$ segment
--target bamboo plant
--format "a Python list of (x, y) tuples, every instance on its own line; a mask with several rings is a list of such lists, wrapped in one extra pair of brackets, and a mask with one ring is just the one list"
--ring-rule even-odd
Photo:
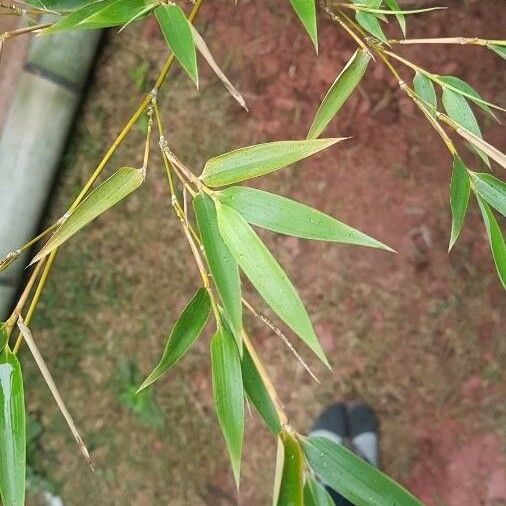
[[(413, 102), (447, 147), (451, 161), (450, 200), (451, 224), (449, 250), (456, 244), (464, 221), (470, 196), (474, 195), (482, 215), (499, 281), (506, 288), (506, 245), (495, 214), (506, 215), (506, 183), (490, 173), (492, 162), (506, 169), (506, 156), (483, 139), (473, 106), (495, 120), (494, 111), (505, 110), (481, 97), (475, 89), (458, 77), (437, 75), (398, 54), (392, 47), (407, 44), (474, 44), (506, 58), (506, 41), (465, 37), (426, 39), (406, 39), (406, 17), (435, 9), (401, 10), (396, 0), (324, 1), (318, 10), (356, 43), (357, 49), (324, 96), (304, 139), (279, 141), (242, 147), (208, 160), (200, 172), (188, 167), (176, 156), (166, 135), (157, 102), (174, 61), (178, 63), (197, 87), (199, 82), (197, 55), (201, 55), (237, 102), (247, 111), (246, 102), (215, 61), (194, 22), (205, 0), (194, 0), (188, 13), (180, 2), (157, 0), (30, 0), (29, 4), (1, 5), (2, 12), (27, 18), (29, 26), (1, 35), (0, 42), (29, 33), (51, 34), (67, 31), (126, 26), (154, 15), (170, 51), (153, 88), (143, 98), (64, 215), (19, 249), (6, 255), (0, 264), (4, 270), (28, 249), (45, 241), (31, 262), (29, 279), (11, 316), (0, 327), (0, 494), (4, 506), (23, 506), (25, 493), (25, 416), (22, 369), (16, 354), (25, 340), (84, 456), (92, 464), (82, 439), (37, 348), (29, 326), (60, 247), (75, 234), (143, 184), (147, 170), (164, 170), (167, 180), (168, 202), (178, 219), (202, 281), (170, 331), (159, 361), (139, 386), (139, 391), (153, 386), (186, 354), (211, 319), (214, 330), (210, 345), (215, 410), (229, 454), (233, 476), (239, 488), (244, 426), (244, 405), (247, 398), (278, 442), (273, 497), (273, 505), (326, 506), (333, 504), (324, 485), (333, 488), (356, 505), (410, 505), (421, 504), (411, 493), (344, 447), (326, 439), (301, 435), (290, 423), (247, 328), (247, 314), (260, 318), (275, 334), (288, 341), (278, 325), (265, 318), (242, 294), (241, 279), (245, 276), (276, 315), (326, 366), (331, 367), (316, 335), (306, 309), (293, 284), (253, 227), (311, 240), (330, 241), (393, 251), (388, 245), (302, 203), (248, 186), (249, 180), (275, 172), (325, 149), (337, 149), (345, 139), (320, 137), (364, 77), (371, 64), (385, 65), (399, 87)], [(135, 124), (147, 114), (148, 122), (142, 167), (121, 167), (97, 185), (113, 154)], [(317, 8), (314, 0), (290, 0), (291, 6), (318, 53)], [(470, 170), (453, 139), (462, 137), (464, 146), (476, 154), (476, 170)], [(386, 37), (383, 24), (394, 17), (404, 37), (397, 40)], [(154, 144), (161, 152), (163, 167), (153, 167), (149, 157)], [(36, 16), (49, 12), (61, 16), (53, 23), (37, 24)], [(412, 86), (399, 76), (398, 65), (407, 66), (413, 73)], [(304, 360), (289, 346), (306, 368)]]

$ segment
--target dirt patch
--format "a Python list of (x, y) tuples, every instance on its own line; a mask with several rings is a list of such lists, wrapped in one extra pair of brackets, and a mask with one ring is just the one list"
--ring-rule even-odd
[[(262, 233), (300, 290), (334, 368), (330, 374), (299, 347), (323, 383), (317, 386), (269, 331), (254, 321), (248, 323), (295, 426), (303, 430), (326, 404), (339, 398), (364, 398), (378, 411), (382, 424), (382, 468), (417, 491), (429, 504), (462, 504), (463, 490), (472, 490), (473, 504), (491, 504), (503, 499), (501, 442), (506, 424), (504, 404), (505, 304), (490, 258), (479, 212), (473, 203), (461, 239), (450, 256), (446, 254), (449, 232), (448, 191), (450, 158), (438, 139), (378, 62), (370, 68), (364, 82), (328, 129), (328, 136), (352, 135), (353, 139), (291, 169), (254, 181), (254, 185), (309, 203), (395, 247), (397, 255), (337, 245), (319, 244)], [(211, 405), (207, 338), (201, 339), (179, 367), (139, 406), (128, 396), (132, 386), (154, 363), (169, 327), (199, 283), (188, 251), (170, 211), (158, 157), (154, 156), (147, 186), (64, 248), (33, 327), (49, 363), (90, 444), (98, 469), (94, 477), (87, 473), (36, 372), (27, 368), (29, 410), (42, 426), (35, 468), (52, 482), (66, 504), (152, 504), (264, 505), (270, 500), (275, 444), (255, 416), (248, 420), (241, 495), (237, 497)], [(199, 24), (217, 60), (246, 97), (252, 113), (243, 114), (203, 65), (200, 94), (179, 71), (173, 73), (160, 99), (171, 145), (197, 173), (206, 158), (236, 147), (268, 140), (304, 137), (320, 98), (355, 49), (346, 36), (322, 18), (320, 25), (321, 50), (318, 59), (287, 5), (272, 1), (262, 3), (221, 1), (203, 9)], [(151, 23), (141, 29), (135, 26), (108, 40), (67, 157), (60, 190), (50, 214), (60, 215), (131, 111), (167, 52)], [(478, 47), (404, 48), (403, 53), (435, 73), (454, 73), (471, 82), (486, 98), (505, 104), (505, 76), (498, 58)], [(505, 11), (499, 4), (468, 1), (462, 7), (413, 19), (409, 36), (474, 35), (500, 37)], [(110, 165), (138, 164), (142, 156), (142, 128), (138, 128)], [(486, 137), (504, 149), (503, 129), (482, 120)], [(153, 422), (145, 413), (159, 413), (163, 426)]]

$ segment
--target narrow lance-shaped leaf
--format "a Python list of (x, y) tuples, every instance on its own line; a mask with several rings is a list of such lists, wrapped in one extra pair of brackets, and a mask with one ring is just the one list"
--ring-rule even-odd
[(219, 329), (213, 337), (211, 341), (212, 378), (214, 402), (217, 415), (226, 443), (230, 457), (233, 473), (237, 486), (239, 486), (242, 448), (244, 429), (244, 395), (240, 359), (236, 344), (232, 336), (224, 329)]
[(43, 258), (71, 237), (81, 229), (100, 215), (116, 204), (139, 187), (142, 183), (144, 179), (144, 173), (142, 169), (136, 169), (129, 167), (122, 167), (93, 190), (76, 208), (66, 219), (40, 251), (34, 258), (31, 263), (33, 263)]
[(24, 394), (21, 367), (17, 358), (6, 346), (0, 353), (0, 494), (3, 506), (23, 506), (25, 495), (26, 463), (26, 436)]
[(248, 112), (248, 107), (247, 107), (244, 99), (237, 89), (234, 87), (230, 81), (222, 71), (216, 62), (203, 38), (194, 27), (190, 23), (190, 26), (195, 44), (198, 50), (206, 60), (211, 68), (222, 82), (233, 98)]
[(277, 502), (277, 506), (304, 506), (303, 493), (303, 469), (304, 461), (302, 451), (296, 438), (286, 430), (282, 430), (280, 437), (283, 444), (283, 454), (284, 458)]
[(506, 46), (496, 45), (492, 44), (488, 44), (487, 47), (502, 58), (506, 60)]
[(315, 48), (316, 52), (318, 52), (318, 47), (317, 24), (316, 15), (315, 0), (289, 0), (292, 6), (307, 32)]
[(414, 78), (413, 83), (414, 89), (419, 98), (421, 99), (430, 106), (428, 109), (431, 115), (435, 116), (435, 111), (437, 108), (437, 98), (433, 83), (428, 77), (421, 73), (417, 71)]
[(24, 3), (38, 8), (45, 9), (52, 11), (63, 12), (74, 10), (90, 2), (88, 0), (28, 0)]
[[(463, 96), (445, 87), (444, 86), (442, 97), (443, 105), (449, 117), (459, 125), (466, 129), (478, 137), (482, 138), (481, 130), (471, 108)], [(488, 157), (483, 151), (476, 149), (477, 152), (486, 164), (489, 164)]]
[(159, 24), (165, 39), (169, 47), (174, 53), (175, 57), (198, 88), (198, 72), (196, 56), (196, 50), (189, 22), (180, 6), (174, 4), (172, 5), (164, 5), (160, 6), (155, 9), (155, 15)]
[(322, 479), (324, 483), (338, 492), (356, 506), (368, 506), (375, 505), (392, 506), (396, 505), (409, 506), (422, 506), (421, 502), (405, 489), (376, 468), (372, 466), (343, 446), (323, 437), (302, 438), (302, 446), (307, 462), (314, 472)]
[(3, 350), (8, 341), (8, 336), (6, 323), (4, 322), (0, 322), (0, 352)]
[(337, 113), (361, 80), (365, 72), (371, 56), (367, 50), (357, 50), (349, 60), (328, 91), (317, 111), (307, 136), (308, 139), (314, 139), (318, 137)]
[(220, 192), (219, 197), (220, 202), (233, 208), (241, 214), (245, 220), (254, 225), (262, 227), (272, 231), (307, 239), (329, 241), (352, 244), (384, 249), (394, 251), (389, 247), (359, 231), (315, 209), (290, 199), (257, 189), (245, 187), (230, 187)]
[(499, 278), (504, 288), (506, 289), (506, 248), (505, 241), (500, 228), (488, 204), (478, 195), (476, 195), (486, 229), (491, 251)]
[(490, 116), (497, 120), (496, 116), (494, 114), (489, 106), (489, 103), (482, 99), (478, 92), (471, 86), (467, 83), (461, 79), (457, 77), (449, 75), (445, 75), (441, 76), (437, 76), (439, 80), (443, 81), (447, 85), (452, 87), (454, 92), (459, 92), (464, 94), (464, 96), (473, 102)]
[(450, 204), (452, 215), (452, 220), (451, 233), (449, 245), (449, 251), (453, 247), (460, 233), (465, 216), (467, 208), (470, 190), (470, 182), (466, 167), (459, 156), (455, 154), (453, 164), (450, 188)]
[(286, 274), (273, 256), (257, 235), (240, 214), (233, 209), (218, 202), (217, 207), (218, 225), (223, 239), (235, 257), (241, 268), (254, 286), (267, 303), (290, 328), (308, 345), (324, 364), (328, 366), (328, 362), (315, 333), (306, 310), (297, 292)]
[(471, 172), (471, 177), (473, 181), (475, 191), (490, 205), (498, 211), (504, 216), (506, 216), (506, 183), (497, 178), (491, 174), (487, 173), (477, 173)]
[(200, 177), (206, 185), (213, 187), (223, 186), (260, 176), (286, 167), (291, 164), (308, 157), (332, 145), (346, 139), (340, 138), (322, 139), (295, 141), (280, 141), (250, 146), (231, 151), (208, 160)]
[(400, 27), (402, 32), (405, 37), (406, 35), (406, 24), (405, 15), (400, 12), (402, 12), (396, 0), (385, 0), (386, 5), (388, 6), (391, 11), (393, 11), (397, 12), (395, 15)]
[(201, 333), (207, 321), (210, 311), (210, 298), (207, 289), (203, 288), (199, 288), (195, 295), (184, 309), (172, 329), (168, 339), (162, 356), (158, 364), (139, 387), (138, 392), (146, 388), (155, 382), (171, 368), (175, 363), (179, 361), (192, 345)]
[(248, 397), (257, 410), (267, 426), (274, 434), (278, 434), (281, 430), (281, 424), (278, 415), (270, 397), (254, 363), (247, 349), (245, 349), (242, 360), (242, 373), (244, 388)]
[(388, 41), (384, 34), (382, 29), (376, 16), (368, 12), (361, 11), (357, 11), (355, 15), (356, 20), (362, 28), (379, 40), (387, 45), (388, 45)]
[(278, 504), (279, 495), (284, 463), (284, 447), (283, 442), (280, 436), (278, 436), (277, 439), (276, 457), (275, 466), (274, 480), (273, 489), (272, 506), (277, 506)]
[(318, 481), (308, 474), (304, 486), (304, 506), (336, 506), (334, 501), (324, 486), (317, 482)]
[(43, 33), (54, 33), (72, 30), (77, 30), (96, 29), (123, 25), (136, 16), (141, 17), (146, 14), (155, 7), (155, 3), (147, 0), (99, 0), (99, 1), (88, 3), (82, 7), (70, 13), (60, 20), (44, 30)]
[(237, 343), (239, 351), (242, 352), (242, 310), (240, 277), (237, 262), (220, 235), (214, 202), (206, 194), (199, 193), (192, 201), (199, 230), (204, 247), (207, 261), (227, 316), (232, 331)]

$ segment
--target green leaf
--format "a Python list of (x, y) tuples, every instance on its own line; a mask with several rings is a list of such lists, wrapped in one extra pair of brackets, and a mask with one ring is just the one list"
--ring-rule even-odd
[(25, 0), (26, 3), (40, 9), (46, 9), (52, 11), (63, 12), (73, 10), (81, 7), (84, 5), (89, 4), (89, 0)]
[(312, 476), (308, 475), (304, 486), (304, 506), (335, 506), (335, 502), (327, 491), (324, 486), (317, 482)]
[(492, 44), (488, 44), (487, 47), (502, 58), (506, 60), (506, 46), (496, 45)]
[(147, 0), (99, 0), (99, 1), (88, 3), (82, 7), (71, 12), (58, 22), (47, 28), (42, 32), (47, 34), (75, 30), (97, 29), (122, 25), (128, 22), (134, 16), (144, 11), (147, 13), (146, 8), (150, 5), (154, 8), (154, 3)]
[(66, 219), (31, 262), (31, 264), (43, 258), (66, 241), (84, 227), (100, 215), (112, 207), (135, 190), (141, 185), (144, 179), (144, 173), (142, 169), (136, 169), (129, 167), (122, 167), (111, 176), (95, 188), (76, 208)]
[(362, 28), (379, 40), (387, 45), (388, 45), (388, 41), (384, 34), (382, 29), (376, 16), (368, 12), (361, 11), (357, 11), (355, 15), (356, 20)]
[(494, 119), (497, 119), (486, 101), (480, 96), (476, 90), (467, 83), (461, 79), (457, 77), (449, 75), (444, 76), (438, 76), (438, 79), (442, 81), (447, 85), (452, 87), (454, 92), (463, 93), (465, 97), (471, 100), (479, 107)]
[[(473, 112), (466, 99), (461, 95), (453, 91), (448, 88), (444, 87), (442, 97), (443, 105), (449, 117), (459, 125), (478, 137), (482, 138), (481, 131)], [(476, 151), (485, 163), (489, 164), (488, 156), (480, 150), (476, 149)]]
[(400, 12), (402, 12), (396, 0), (385, 0), (385, 2), (388, 7), (391, 11), (393, 11), (397, 12), (395, 15), (400, 27), (402, 32), (405, 37), (406, 35), (406, 24), (405, 15)]
[(181, 7), (177, 5), (165, 5), (155, 8), (155, 15), (168, 45), (183, 68), (198, 88), (198, 71), (196, 55), (196, 50), (190, 25)]
[(316, 114), (307, 136), (308, 139), (314, 139), (318, 137), (329, 123), (334, 117), (351, 94), (362, 78), (365, 72), (371, 57), (370, 53), (366, 50), (357, 50), (349, 60), (328, 91), (323, 100)]
[(234, 186), (219, 192), (219, 200), (224, 204), (233, 208), (242, 215), (245, 220), (254, 225), (262, 227), (272, 231), (307, 239), (328, 241), (352, 244), (384, 249), (394, 251), (389, 247), (359, 231), (350, 227), (323, 213), (310, 207), (290, 199), (254, 188)]
[(23, 506), (25, 495), (26, 463), (26, 436), (24, 394), (21, 367), (17, 358), (6, 346), (0, 354), (0, 494), (3, 506)]
[(242, 353), (242, 310), (240, 277), (237, 263), (222, 238), (219, 232), (215, 206), (212, 200), (204, 194), (200, 193), (193, 200), (194, 210), (200, 234), (204, 247), (207, 261), (220, 297), (223, 303), (226, 316), (238, 346), (240, 353)]
[(428, 104), (430, 106), (428, 109), (432, 116), (435, 116), (435, 112), (437, 108), (437, 99), (436, 94), (433, 83), (428, 77), (421, 73), (417, 71), (414, 78), (413, 83), (414, 89), (418, 97)]
[(275, 408), (269, 396), (265, 386), (251, 357), (245, 348), (242, 360), (242, 373), (244, 388), (248, 397), (255, 407), (269, 429), (276, 435), (281, 431), (281, 424)]
[(317, 53), (318, 53), (318, 47), (317, 24), (316, 15), (315, 0), (289, 0), (292, 6), (303, 25), (309, 35)]
[(0, 322), (0, 352), (3, 350), (8, 341), (9, 335), (8, 337), (7, 326), (5, 322)]
[(276, 454), (275, 471), (274, 478), (273, 495), (272, 506), (277, 506), (278, 504), (279, 495), (284, 463), (284, 450), (283, 441), (279, 435), (277, 438), (277, 447)]
[(503, 235), (495, 218), (488, 204), (478, 195), (476, 195), (485, 225), (493, 258), (495, 263), (498, 275), (503, 287), (506, 289), (506, 247)]
[(304, 506), (303, 495), (303, 467), (304, 461), (302, 452), (298, 442), (292, 434), (285, 430), (281, 432), (280, 438), (283, 444), (283, 449), (284, 459), (277, 501), (277, 506)]
[(208, 160), (200, 177), (207, 186), (214, 187), (223, 186), (263, 175), (286, 167), (291, 164), (308, 157), (332, 145), (346, 139), (340, 138), (322, 139), (295, 141), (280, 141), (250, 146), (231, 151)]
[(356, 506), (385, 505), (422, 506), (421, 502), (400, 485), (396, 483), (376, 468), (370, 465), (343, 446), (323, 437), (310, 437), (302, 439), (303, 450), (308, 464), (324, 483), (338, 492)]
[(503, 181), (488, 173), (477, 173), (471, 172), (471, 177), (473, 181), (475, 191), (490, 205), (498, 211), (504, 216), (506, 216), (506, 183)]
[(244, 429), (244, 397), (240, 358), (234, 338), (223, 328), (218, 330), (211, 340), (212, 379), (214, 400), (216, 412), (227, 446), (236, 483), (239, 487), (242, 448)]
[(201, 333), (207, 321), (211, 309), (210, 302), (210, 298), (207, 289), (203, 288), (199, 288), (195, 295), (184, 309), (175, 324), (169, 336), (162, 356), (158, 364), (143, 382), (137, 391), (138, 392), (146, 388), (155, 382), (163, 375), (178, 361), (182, 358)]
[(449, 245), (449, 251), (453, 247), (460, 233), (465, 216), (469, 199), (470, 187), (470, 182), (466, 166), (459, 156), (455, 154), (454, 158), (450, 188), (450, 205), (452, 213), (452, 218), (451, 235)]
[(219, 230), (224, 240), (242, 269), (253, 285), (269, 305), (288, 326), (300, 337), (328, 367), (328, 362), (317, 338), (305, 308), (297, 292), (284, 271), (257, 235), (240, 214), (230, 207), (217, 202), (217, 211)]

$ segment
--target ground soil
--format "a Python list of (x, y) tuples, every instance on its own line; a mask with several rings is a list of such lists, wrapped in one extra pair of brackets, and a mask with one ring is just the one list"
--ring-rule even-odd
[[(327, 135), (353, 138), (286, 171), (253, 181), (255, 186), (296, 198), (329, 213), (394, 247), (398, 253), (318, 243), (261, 233), (299, 288), (334, 370), (327, 372), (299, 347), (322, 381), (316, 385), (273, 334), (255, 320), (248, 324), (294, 425), (303, 432), (322, 408), (336, 399), (363, 399), (372, 405), (381, 419), (381, 466), (430, 505), (506, 505), (506, 462), (503, 450), (506, 422), (504, 369), (506, 304), (493, 267), (478, 209), (473, 201), (462, 235), (450, 256), (447, 252), (449, 229), (448, 188), (451, 160), (442, 143), (379, 61), (373, 63), (361, 85), (328, 129)], [(147, 185), (127, 202), (101, 218), (63, 249), (33, 327), (41, 348), (91, 448), (97, 470), (93, 476), (81, 460), (37, 372), (26, 362), (30, 416), (41, 426), (32, 463), (36, 474), (52, 484), (66, 505), (269, 505), (275, 445), (255, 414), (248, 418), (241, 493), (237, 496), (211, 404), (207, 337), (200, 340), (192, 351), (137, 412), (124, 394), (139, 377), (122, 374), (125, 363), (135, 363), (141, 375), (154, 364), (171, 324), (199, 283), (191, 258), (170, 208), (159, 159), (154, 153)], [(320, 53), (317, 58), (286, 2), (221, 1), (204, 6), (197, 24), (226, 73), (241, 88), (250, 108), (249, 115), (238, 108), (203, 64), (200, 92), (176, 69), (159, 99), (171, 146), (198, 173), (206, 158), (239, 146), (277, 139), (303, 138), (321, 97), (354, 50), (353, 42), (322, 16), (320, 24)], [(108, 36), (68, 151), (49, 220), (60, 215), (137, 103), (142, 91), (148, 89), (167, 52), (156, 28), (150, 21)], [(477, 88), (487, 98), (506, 105), (504, 66), (498, 57), (478, 47), (412, 46), (398, 51), (433, 72), (458, 75)], [(451, 10), (418, 17), (408, 23), (411, 38), (463, 35), (502, 38), (506, 14), (500, 1), (451, 1)], [(118, 153), (110, 167), (140, 164), (144, 136), (139, 126)], [(479, 117), (487, 139), (504, 149), (504, 128)], [(249, 295), (263, 309), (259, 297)]]

